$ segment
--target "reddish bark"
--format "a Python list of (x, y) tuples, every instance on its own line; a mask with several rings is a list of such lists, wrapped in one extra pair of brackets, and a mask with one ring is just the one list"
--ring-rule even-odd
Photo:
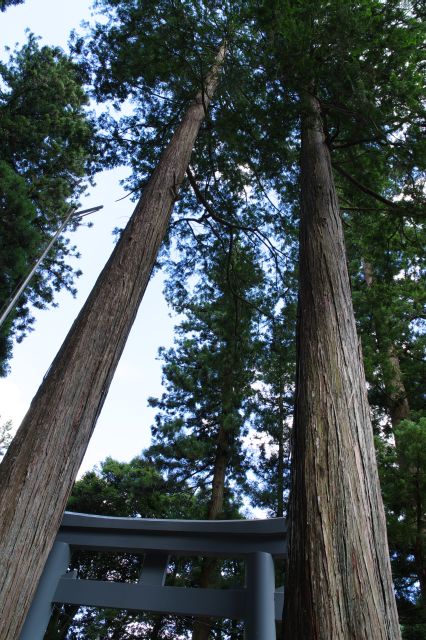
[(293, 449), (291, 498), (289, 528), (289, 562), (285, 598), (284, 637), (296, 640), (386, 640), (397, 640), (400, 635), (392, 584), (384, 513), (380, 491), (362, 358), (355, 324), (342, 227), (328, 149), (325, 142), (319, 103), (310, 94), (305, 100), (302, 122), (300, 264), (296, 406)]
[(47, 374), (0, 468), (0, 582), (1, 640), (16, 640), (24, 620), (45, 562), (60, 523), (65, 505), (135, 317), (168, 225), (173, 205), (187, 168), (195, 140), (218, 81), (219, 71), (225, 55), (225, 44), (220, 49), (214, 66), (204, 82), (204, 93), (200, 92), (189, 107), (152, 175), (134, 212), (115, 249)]

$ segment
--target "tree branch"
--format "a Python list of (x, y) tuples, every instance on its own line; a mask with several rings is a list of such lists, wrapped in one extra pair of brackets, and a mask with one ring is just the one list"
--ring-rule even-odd
[(394, 209), (401, 209), (402, 207), (398, 204), (382, 196), (368, 187), (364, 185), (351, 175), (340, 165), (336, 163), (333, 163), (333, 167), (338, 173), (344, 177), (355, 186), (364, 193), (384, 204), (388, 207)]
[(226, 226), (231, 229), (241, 230), (245, 233), (252, 233), (261, 241), (271, 254), (274, 259), (277, 271), (284, 282), (283, 277), (279, 268), (277, 257), (277, 253), (283, 253), (273, 245), (267, 236), (257, 229), (249, 226), (236, 224), (236, 223), (228, 221), (217, 214), (208, 202), (198, 186), (194, 176), (190, 168), (188, 166), (187, 173), (190, 183), (199, 203), (203, 206), (210, 217), (220, 224)]

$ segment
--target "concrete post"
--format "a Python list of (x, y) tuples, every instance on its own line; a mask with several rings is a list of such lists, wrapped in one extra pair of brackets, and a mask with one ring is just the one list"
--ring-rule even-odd
[(50, 553), (43, 573), (37, 588), (35, 595), (20, 636), (20, 640), (43, 640), (45, 632), (51, 616), (52, 608), (52, 602), (57, 586), (59, 579), (67, 570), (70, 560), (70, 548), (68, 544), (63, 542), (55, 542)]
[(275, 587), (275, 576), (273, 559), (271, 554), (263, 552), (257, 552), (252, 554), (247, 558), (246, 569), (247, 607), (245, 622), (245, 640), (276, 640), (275, 621), (275, 605), (274, 601)]

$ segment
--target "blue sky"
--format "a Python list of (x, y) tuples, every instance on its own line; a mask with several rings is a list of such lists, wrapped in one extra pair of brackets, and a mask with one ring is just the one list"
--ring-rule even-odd
[[(124, 194), (119, 182), (126, 174), (125, 168), (103, 173), (97, 177), (97, 185), (82, 201), (82, 208), (103, 204), (105, 208), (91, 217), (95, 227), (89, 229), (83, 228), (71, 236), (83, 257), (77, 262), (84, 274), (77, 282), (78, 293), (75, 300), (65, 292), (57, 296), (58, 308), (37, 312), (35, 330), (21, 344), (15, 345), (10, 376), (0, 380), (0, 421), (11, 419), (17, 429), (43, 377), (97, 278), (113, 247), (112, 229), (124, 226), (135, 205), (127, 199), (116, 202)], [(158, 347), (172, 343), (173, 324), (162, 296), (162, 278), (160, 273), (150, 282), (80, 471), (89, 469), (109, 455), (121, 460), (128, 460), (149, 444), (154, 411), (147, 407), (147, 397), (161, 395), (161, 365), (156, 359)], [(16, 42), (23, 44), (26, 39), (25, 31), (28, 27), (33, 33), (42, 37), (43, 43), (60, 46), (66, 50), (69, 33), (74, 28), (78, 29), (80, 22), (91, 18), (90, 0), (26, 0), (24, 4), (10, 8), (4, 13), (0, 13), (0, 57), (7, 58), (6, 46), (13, 48)]]

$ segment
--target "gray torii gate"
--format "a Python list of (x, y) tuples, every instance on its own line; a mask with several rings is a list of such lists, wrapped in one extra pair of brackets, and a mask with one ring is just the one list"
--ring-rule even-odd
[[(275, 620), (281, 620), (284, 596), (283, 589), (275, 590), (274, 558), (284, 558), (287, 552), (285, 519), (280, 518), (265, 520), (200, 521), (108, 517), (66, 512), (41, 578), (21, 635), (20, 640), (42, 640), (51, 615), (52, 604), (58, 603), (193, 616), (206, 616), (245, 620), (245, 640), (276, 640)], [(207, 556), (245, 560), (245, 588), (219, 589), (164, 586), (169, 555), (178, 556)], [(138, 583), (124, 583), (77, 579), (73, 571), (67, 573), (71, 550), (83, 550), (121, 552), (144, 554), (144, 563)]]

